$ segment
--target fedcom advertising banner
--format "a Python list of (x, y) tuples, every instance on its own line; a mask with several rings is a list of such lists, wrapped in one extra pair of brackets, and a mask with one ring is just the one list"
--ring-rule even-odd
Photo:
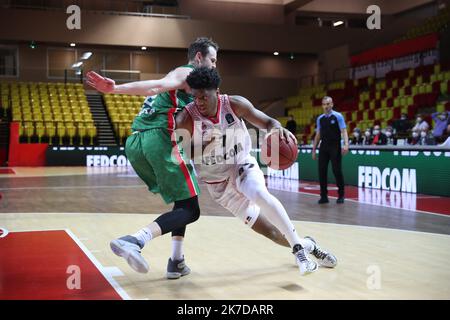
[(62, 166), (60, 165), (70, 166), (105, 167), (113, 167), (120, 166), (118, 167), (131, 166), (127, 158), (123, 147), (48, 147), (46, 154), (46, 164), (50, 166)]
[[(368, 188), (383, 190), (446, 196), (450, 196), (450, 152), (440, 151), (391, 151), (369, 150), (351, 150), (348, 154), (342, 158), (342, 164), (345, 184)], [(311, 180), (318, 181), (318, 162), (312, 160), (311, 153), (312, 149), (301, 149), (298, 156), (299, 170), (299, 176), (301, 180)], [(336, 183), (332, 172), (330, 163), (328, 174), (328, 181), (331, 183)]]

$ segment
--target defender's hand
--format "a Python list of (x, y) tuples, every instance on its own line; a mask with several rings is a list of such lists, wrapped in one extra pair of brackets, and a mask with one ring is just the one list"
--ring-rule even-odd
[(87, 80), (86, 79), (87, 84), (99, 91), (103, 93), (110, 93), (114, 92), (115, 86), (115, 81), (111, 79), (102, 76), (93, 71), (91, 71), (86, 74)]

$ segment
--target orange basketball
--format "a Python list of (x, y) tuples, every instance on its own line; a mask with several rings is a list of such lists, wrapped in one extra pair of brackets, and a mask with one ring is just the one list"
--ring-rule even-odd
[(283, 170), (288, 168), (297, 161), (298, 147), (296, 143), (291, 139), (286, 140), (280, 137), (279, 132), (275, 132), (266, 136), (263, 143), (261, 147), (261, 155), (260, 159), (271, 168), (277, 170)]

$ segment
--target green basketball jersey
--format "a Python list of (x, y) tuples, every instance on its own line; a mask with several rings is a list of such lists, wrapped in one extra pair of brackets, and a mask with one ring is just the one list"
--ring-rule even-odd
[[(160, 128), (165, 128), (174, 129), (174, 122), (173, 117), (174, 113), (184, 108), (188, 104), (193, 101), (193, 97), (184, 90), (173, 90), (167, 92), (161, 93), (154, 97), (149, 96), (145, 100), (139, 113), (135, 118), (132, 125), (132, 130), (136, 131), (141, 130)], [(180, 67), (186, 67), (194, 69), (195, 66), (187, 64)]]

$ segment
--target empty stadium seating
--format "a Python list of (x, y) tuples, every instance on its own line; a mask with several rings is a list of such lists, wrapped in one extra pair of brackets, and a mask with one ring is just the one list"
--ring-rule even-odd
[(22, 82), (8, 83), (4, 82), (0, 84), (2, 106), (6, 110), (11, 109), (12, 121), (16, 121), (20, 123), (20, 138), (28, 142), (48, 142), (50, 144), (69, 144), (71, 145), (75, 143), (82, 145), (87, 142), (94, 145), (94, 139), (97, 134), (97, 132), (82, 84), (66, 83), (26, 83)]
[[(336, 110), (342, 113), (347, 122), (348, 129), (353, 130), (356, 126), (363, 130), (377, 124), (385, 127), (395, 119), (399, 118), (401, 113), (406, 113), (411, 120), (421, 108), (436, 111), (450, 110), (450, 103), (437, 101), (440, 96), (447, 96), (450, 92), (450, 70), (443, 70), (440, 64), (421, 66), (416, 68), (389, 72), (385, 78), (376, 80), (371, 77), (355, 80), (349, 80), (331, 83), (326, 86), (320, 85), (301, 89), (298, 95), (286, 99), (286, 114), (293, 115), (301, 130), (297, 138), (304, 143), (309, 143), (315, 128), (315, 122), (316, 116), (322, 113), (321, 98), (326, 95), (333, 97)], [(277, 119), (285, 126), (288, 117), (282, 117)], [(430, 121), (429, 117), (425, 118)]]
[(105, 94), (104, 99), (107, 110), (115, 131), (117, 137), (119, 138), (120, 144), (124, 143), (126, 137), (128, 137), (131, 133), (131, 125), (134, 118), (139, 112), (146, 97), (144, 96), (123, 95), (115, 94)]
[(398, 41), (416, 38), (424, 35), (440, 31), (449, 24), (450, 20), (450, 7), (447, 7), (435, 16), (428, 19), (422, 24), (408, 31), (405, 36)]

